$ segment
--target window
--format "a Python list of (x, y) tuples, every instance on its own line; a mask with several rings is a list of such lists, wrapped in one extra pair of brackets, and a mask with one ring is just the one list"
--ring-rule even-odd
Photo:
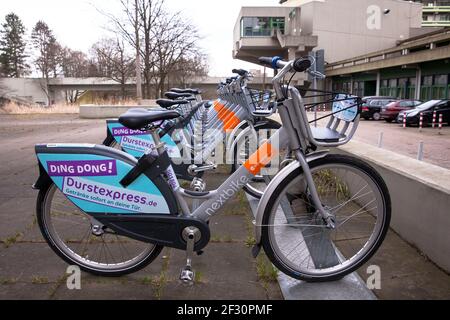
[(447, 85), (447, 81), (448, 79), (447, 75), (435, 75), (435, 85), (447, 86), (445, 85)]
[(392, 88), (397, 86), (397, 79), (390, 79), (389, 82), (389, 87), (390, 87)]
[(402, 78), (398, 79), (398, 86), (403, 87), (405, 87), (406, 86), (408, 82), (408, 78)]
[(412, 107), (413, 103), (410, 101), (403, 101), (399, 103), (399, 106), (403, 108), (407, 108)]
[(243, 17), (241, 21), (241, 37), (269, 37), (272, 35), (272, 31), (279, 29), (284, 35), (285, 29), (285, 17)]
[(432, 86), (433, 84), (433, 76), (424, 76), (423, 79), (422, 84), (425, 86)]

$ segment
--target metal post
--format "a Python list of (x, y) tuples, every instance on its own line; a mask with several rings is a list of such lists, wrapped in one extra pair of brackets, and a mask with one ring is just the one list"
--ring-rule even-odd
[(418, 154), (417, 156), (417, 160), (422, 161), (423, 161), (424, 153), (424, 143), (422, 140), (419, 144)]
[(383, 141), (384, 133), (382, 132), (380, 132), (378, 142), (378, 147), (381, 148), (383, 147)]
[(434, 129), (436, 126), (437, 114), (435, 110), (433, 113), (433, 115), (432, 128)]
[(139, 28), (139, 22), (138, 17), (139, 19), (138, 8), (138, 0), (135, 0), (135, 30), (136, 52), (136, 60), (135, 64), (136, 70), (136, 97), (138, 105), (141, 105), (142, 101), (142, 85), (141, 68), (140, 49)]
[(420, 133), (422, 131), (423, 127), (423, 113), (420, 113), (419, 129)]
[[(315, 127), (317, 127), (318, 126), (317, 121), (318, 116), (317, 113), (317, 105), (318, 101), (317, 92), (315, 92), (314, 95), (314, 113)], [(314, 67), (313, 68), (315, 74), (317, 70), (317, 52), (313, 52), (316, 63), (314, 63)], [(317, 77), (315, 76), (313, 76), (313, 90), (317, 90)]]

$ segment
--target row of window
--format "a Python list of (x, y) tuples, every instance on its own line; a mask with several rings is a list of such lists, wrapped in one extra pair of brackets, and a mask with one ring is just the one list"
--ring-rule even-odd
[(243, 17), (241, 20), (241, 37), (268, 37), (272, 35), (272, 31), (279, 29), (283, 35), (285, 31), (285, 17)]

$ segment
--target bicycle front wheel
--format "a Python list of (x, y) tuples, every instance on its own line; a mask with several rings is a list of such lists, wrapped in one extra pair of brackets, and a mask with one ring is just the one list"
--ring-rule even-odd
[(335, 216), (336, 228), (331, 230), (314, 207), (301, 167), (288, 175), (272, 194), (263, 216), (262, 237), (262, 244), (267, 255), (274, 265), (284, 273), (294, 278), (311, 282), (330, 281), (337, 280), (354, 271), (372, 257), (382, 243), (389, 227), (391, 212), (391, 204), (388, 190), (381, 176), (370, 166), (355, 158), (339, 155), (329, 155), (324, 158), (314, 161), (309, 165), (323, 206)]

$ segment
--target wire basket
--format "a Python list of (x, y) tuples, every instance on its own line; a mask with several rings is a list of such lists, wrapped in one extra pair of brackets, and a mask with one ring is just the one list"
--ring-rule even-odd
[(255, 110), (262, 109), (267, 109), (267, 108), (274, 100), (274, 92), (270, 90), (262, 90), (251, 88), (247, 88), (249, 96)]
[[(316, 146), (331, 147), (342, 145), (349, 142), (352, 138), (358, 127), (362, 105), (362, 98), (346, 93), (324, 91), (320, 90), (305, 90), (301, 93), (304, 103), (304, 109), (301, 110), (305, 125), (305, 130), (304, 134), (309, 141)], [(314, 118), (310, 120), (311, 114), (308, 117), (308, 112), (314, 112)], [(326, 125), (322, 120), (329, 118)]]

